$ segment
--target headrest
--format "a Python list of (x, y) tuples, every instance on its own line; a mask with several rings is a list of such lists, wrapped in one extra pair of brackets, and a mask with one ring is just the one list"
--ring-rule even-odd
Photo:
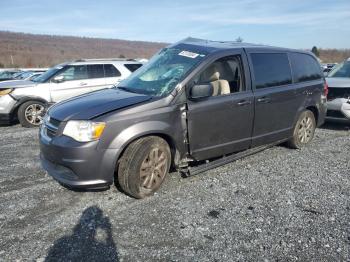
[(215, 65), (212, 65), (206, 69), (204, 73), (205, 75), (206, 81), (211, 82), (219, 80), (220, 76), (220, 74), (217, 69)]

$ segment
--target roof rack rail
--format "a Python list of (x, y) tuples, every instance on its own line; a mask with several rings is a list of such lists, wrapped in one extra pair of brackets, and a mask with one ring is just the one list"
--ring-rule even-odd
[(101, 61), (136, 61), (138, 60), (127, 58), (97, 58), (95, 59), (77, 59), (72, 61), (75, 62), (84, 62)]

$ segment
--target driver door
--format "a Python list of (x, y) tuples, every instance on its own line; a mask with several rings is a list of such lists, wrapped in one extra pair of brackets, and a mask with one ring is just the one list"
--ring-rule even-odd
[(254, 97), (248, 81), (245, 76), (242, 59), (246, 59), (244, 54), (237, 53), (217, 60), (210, 64), (195, 77), (193, 81), (196, 85), (209, 84), (214, 87), (212, 96), (197, 100), (188, 99), (188, 132), (191, 155), (197, 160), (204, 160), (243, 150), (249, 148), (251, 144), (251, 137), (253, 125), (253, 105)]

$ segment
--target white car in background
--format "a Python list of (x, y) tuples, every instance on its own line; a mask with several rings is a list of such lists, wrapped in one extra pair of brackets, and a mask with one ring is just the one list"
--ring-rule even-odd
[(328, 85), (327, 108), (327, 115), (326, 119), (331, 121), (344, 122), (350, 123), (350, 57), (349, 59), (335, 66), (333, 70), (327, 75), (326, 81)]
[(39, 126), (45, 113), (47, 106), (75, 96), (105, 88), (110, 88), (126, 78), (134, 71), (141, 67), (142, 63), (134, 60), (120, 59), (83, 59), (58, 65), (50, 69), (40, 76), (32, 80), (19, 85), (15, 83), (10, 83), (0, 86), (0, 122), (10, 123), (17, 118), (23, 127), (28, 127)]

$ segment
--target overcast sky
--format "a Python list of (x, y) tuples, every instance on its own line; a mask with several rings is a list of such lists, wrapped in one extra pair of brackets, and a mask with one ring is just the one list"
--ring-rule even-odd
[(33, 33), (83, 36), (165, 42), (174, 42), (189, 36), (214, 40), (234, 40), (239, 36), (247, 42), (257, 43), (296, 48), (310, 48), (314, 45), (327, 48), (350, 48), (350, 0), (214, 0), (210, 1), (180, 0), (124, 0), (88, 1), (90, 0), (46, 1), (9, 0), (2, 3), (0, 10), (0, 30), (4, 30)]

